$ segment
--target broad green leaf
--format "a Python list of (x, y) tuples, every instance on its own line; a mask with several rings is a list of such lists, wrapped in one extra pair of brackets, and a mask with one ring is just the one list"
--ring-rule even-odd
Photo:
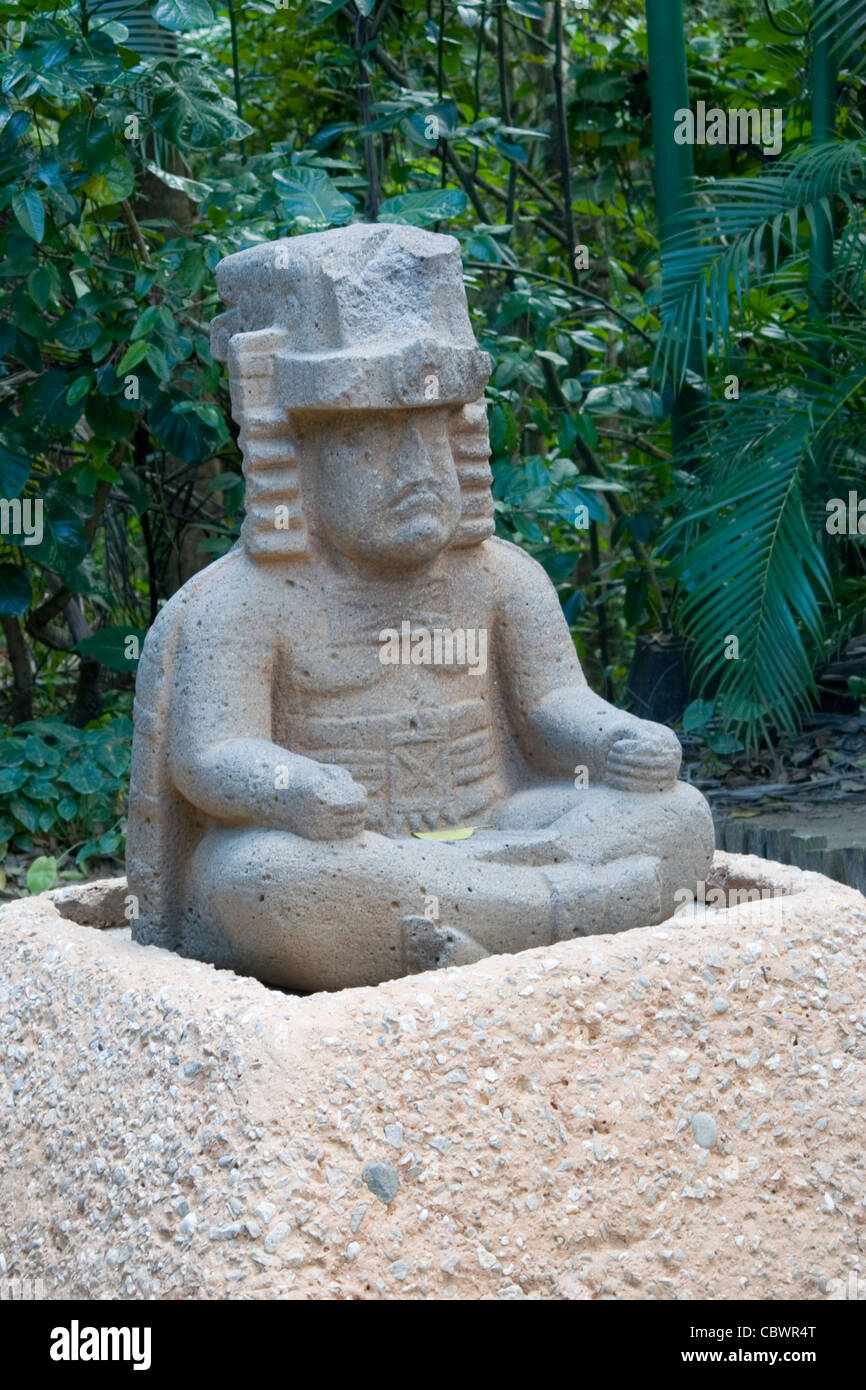
[(117, 368), (117, 373), (120, 378), (144, 360), (148, 353), (148, 342), (142, 339), (130, 344), (120, 361)]
[(30, 581), (23, 566), (4, 562), (0, 567), (0, 614), (7, 616), (21, 616), (29, 609), (32, 598)]
[(209, 481), (206, 491), (209, 494), (228, 491), (243, 484), (243, 478), (241, 474), (227, 472), (219, 475)]
[(744, 747), (743, 743), (730, 733), (719, 733), (712, 736), (708, 741), (710, 750), (720, 755), (732, 755), (743, 751)]
[(190, 402), (174, 401), (162, 392), (156, 399), (149, 413), (150, 430), (155, 440), (170, 453), (186, 462), (198, 461), (211, 455), (224, 438), (225, 426), (221, 420), (219, 430), (214, 429), (211, 424), (196, 411), (183, 409)]
[[(39, 808), (22, 796), (16, 796), (11, 798), (8, 804), (8, 809), (11, 813), (28, 831), (33, 832), (38, 829), (38, 820)], [(24, 848), (19, 836), (18, 838), (19, 847)]]
[(322, 169), (299, 166), (288, 171), (275, 171), (274, 178), (285, 215), (306, 228), (319, 228), (344, 225), (352, 220), (352, 205)]
[(684, 711), (682, 719), (683, 730), (690, 731), (704, 727), (715, 714), (715, 706), (713, 701), (702, 700), (698, 699), (690, 703)]
[(221, 438), (228, 438), (224, 419), (222, 413), (216, 405), (210, 402), (194, 401), (187, 400), (175, 405), (172, 412), (176, 415), (193, 414), (208, 428)]
[(42, 199), (34, 189), (26, 189), (15, 194), (12, 199), (12, 210), (19, 225), (27, 236), (39, 244), (43, 240), (45, 228), (45, 214)]
[(68, 726), (61, 718), (45, 718), (23, 722), (15, 727), (16, 734), (37, 733), (46, 739), (55, 739), (63, 748), (68, 749), (76, 746), (80, 743), (82, 735), (79, 729)]
[(0, 794), (8, 794), (19, 789), (27, 779), (27, 770), (21, 766), (0, 768)]
[(25, 752), (28, 763), (39, 768), (56, 767), (61, 760), (59, 750), (54, 746), (47, 743), (40, 735), (30, 734), (25, 741)]
[(312, 11), (312, 18), (311, 23), (313, 27), (321, 23), (337, 12), (345, 6), (346, 0), (318, 0)]
[(87, 396), (93, 385), (93, 377), (91, 373), (86, 373), (74, 380), (66, 394), (66, 400), (69, 405), (75, 405)]
[(506, 0), (509, 9), (522, 16), (538, 20), (545, 20), (545, 12), (544, 5), (537, 0)]
[(158, 73), (159, 85), (153, 98), (152, 111), (153, 126), (169, 140), (178, 145), (196, 150), (216, 149), (231, 140), (242, 138), (252, 133), (252, 128), (240, 119), (215, 84), (191, 62), (161, 64)]
[(26, 425), (50, 439), (62, 438), (79, 420), (81, 413), (79, 405), (69, 405), (66, 398), (69, 382), (67, 374), (59, 369), (54, 368), (42, 374), (24, 396), (21, 418)]
[(124, 777), (129, 770), (131, 748), (128, 743), (121, 742), (114, 740), (107, 740), (96, 746), (95, 755), (100, 764), (104, 767), (114, 776), (118, 778)]
[(440, 138), (445, 138), (453, 132), (460, 123), (460, 114), (455, 102), (446, 100), (421, 108), (402, 120), (401, 129), (414, 143), (429, 149), (434, 148)]
[[(149, 305), (141, 314), (134, 325), (130, 334), (130, 340), (134, 342), (146, 336), (161, 325), (161, 313), (163, 306), (159, 305)], [(172, 318), (169, 314), (169, 323)]]
[(462, 190), (447, 189), (407, 193), (384, 200), (379, 209), (378, 215), (379, 221), (421, 226), (460, 215), (466, 207), (467, 197)]
[(212, 190), (211, 185), (179, 175), (163, 169), (152, 161), (148, 161), (146, 167), (153, 175), (169, 188), (185, 193), (192, 201), (201, 202)]
[(26, 761), (26, 739), (14, 736), (3, 739), (0, 743), (0, 766), (6, 767), (20, 764)]
[(180, 33), (214, 24), (214, 15), (208, 0), (158, 0), (151, 13), (156, 22), (164, 28)]
[(96, 660), (101, 664), (113, 670), (128, 671), (135, 669), (139, 658), (145, 635), (145, 629), (119, 625), (105, 627), (78, 643), (75, 650)]
[(99, 790), (103, 787), (105, 780), (101, 771), (93, 761), (86, 761), (82, 759), (74, 762), (67, 767), (62, 774), (62, 780), (66, 781), (73, 789), (81, 794), (90, 794)]
[(29, 894), (34, 895), (51, 890), (57, 881), (57, 860), (51, 856), (40, 856), (32, 861), (26, 873), (26, 884)]
[(81, 351), (93, 346), (100, 336), (102, 330), (98, 321), (78, 309), (71, 309), (54, 326), (53, 333), (57, 340), (64, 346), (74, 351)]
[(59, 127), (58, 136), (58, 148), (61, 156), (71, 164), (78, 164), (93, 174), (111, 160), (115, 152), (115, 136), (107, 121), (89, 114), (74, 114), (66, 117)]
[(12, 500), (20, 495), (27, 483), (30, 472), (30, 464), (29, 460), (16, 456), (0, 446), (0, 497)]
[(93, 175), (84, 185), (84, 192), (99, 206), (108, 205), (126, 200), (133, 193), (135, 186), (135, 176), (133, 166), (125, 156), (116, 154), (101, 171)]
[(52, 277), (48, 267), (42, 266), (28, 276), (27, 283), (30, 294), (39, 309), (44, 311), (48, 305), (52, 289)]

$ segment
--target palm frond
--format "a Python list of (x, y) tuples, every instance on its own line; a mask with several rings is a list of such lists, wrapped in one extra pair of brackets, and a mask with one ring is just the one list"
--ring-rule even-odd
[(812, 18), (812, 32), (824, 30), (831, 41), (831, 49), (850, 71), (858, 74), (866, 65), (866, 0), (816, 0)]
[[(662, 250), (662, 328), (656, 350), (655, 369), (665, 376), (670, 372), (681, 386), (687, 371), (689, 347), (697, 327), (703, 366), (706, 372), (710, 348), (726, 350), (731, 332), (730, 297), (741, 307), (751, 285), (778, 273), (783, 256), (798, 255), (799, 220), (806, 218), (813, 238), (821, 220), (833, 225), (832, 198), (841, 198), (853, 211), (855, 199), (866, 190), (866, 140), (832, 142), (803, 150), (758, 177), (696, 181), (697, 206), (684, 209), (682, 232)], [(845, 274), (855, 252), (845, 245)]]
[[(707, 429), (712, 438), (713, 464), (698, 477), (697, 492), (686, 515), (669, 528), (660, 549), (673, 557), (682, 593), (677, 615), (678, 624), (696, 646), (696, 676), (705, 688), (716, 688), (719, 706), (752, 743), (767, 723), (792, 732), (814, 694), (813, 669), (825, 635), (822, 605), (832, 592), (820, 532), (807, 513), (802, 476), (823, 421), (816, 419), (807, 396), (785, 393), (742, 397), (733, 408), (711, 410)], [(738, 657), (725, 657), (732, 638), (737, 638)]]

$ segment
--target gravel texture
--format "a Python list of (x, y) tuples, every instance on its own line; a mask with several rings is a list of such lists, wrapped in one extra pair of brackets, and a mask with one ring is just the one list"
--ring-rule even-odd
[(572, 942), (367, 988), (300, 999), (67, 918), (87, 918), (77, 889), (17, 902), (0, 910), (0, 1274), (43, 1278), (48, 1298), (133, 1298), (817, 1299), (839, 1297), (852, 1272), (863, 1273), (866, 1195), (863, 1136), (866, 1095), (866, 898), (817, 875), (742, 857), (718, 855), (715, 877), (786, 889), (787, 897), (675, 919), (661, 926)]

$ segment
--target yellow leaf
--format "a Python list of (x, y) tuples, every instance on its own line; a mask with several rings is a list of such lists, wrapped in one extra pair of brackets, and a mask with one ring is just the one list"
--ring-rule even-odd
[(414, 838), (439, 842), (458, 841), (467, 839), (473, 835), (476, 829), (487, 828), (483, 827), (469, 826), (471, 827), (458, 827), (442, 830), (423, 832), (413, 832)]

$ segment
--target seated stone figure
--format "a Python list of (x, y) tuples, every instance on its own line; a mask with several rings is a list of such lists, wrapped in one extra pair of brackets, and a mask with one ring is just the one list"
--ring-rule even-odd
[[(681, 750), (673, 732), (613, 708), (587, 687), (555, 590), (540, 565), (515, 546), (494, 537), (484, 390), (490, 367), (470, 328), (456, 240), (407, 227), (358, 225), (256, 247), (226, 258), (217, 273), (227, 311), (212, 325), (215, 356), (227, 358), (247, 481), (247, 511), (238, 545), (184, 586), (162, 610), (146, 641), (138, 675), (128, 849), (128, 884), (140, 903), (134, 937), (290, 988), (332, 990), (598, 933), (657, 923), (673, 913), (676, 889), (695, 889), (710, 865), (714, 836), (708, 806), (696, 789), (677, 781)], [(419, 838), (473, 828), (463, 839)]]

